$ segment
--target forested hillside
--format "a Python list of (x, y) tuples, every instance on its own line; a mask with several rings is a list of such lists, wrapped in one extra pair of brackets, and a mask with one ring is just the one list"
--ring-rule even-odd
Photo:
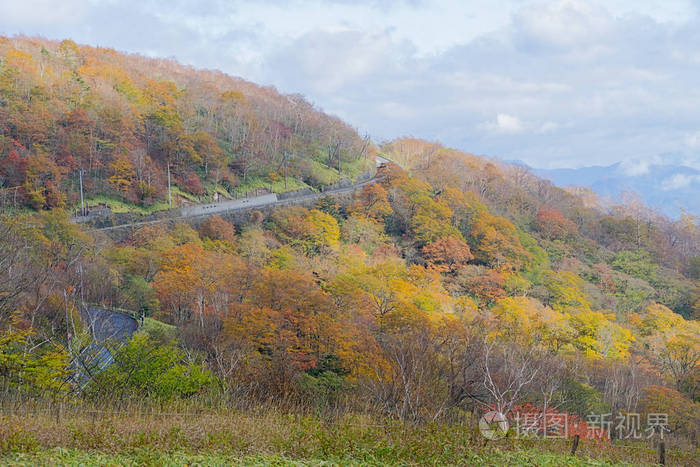
[(210, 198), (216, 191), (225, 196), (261, 187), (276, 191), (329, 184), (341, 177), (351, 178), (368, 169), (369, 139), (360, 137), (347, 124), (314, 108), (300, 96), (291, 96), (213, 71), (199, 71), (168, 61), (121, 54), (109, 49), (80, 46), (71, 41), (54, 42), (37, 39), (0, 37), (0, 202), (5, 207), (42, 209), (77, 206), (80, 197), (79, 174), (82, 169), (85, 195), (89, 201), (100, 200), (128, 209), (129, 205), (152, 210), (166, 208), (169, 165), (176, 204), (179, 198), (195, 201)]
[[(566, 192), (524, 170), (409, 137), (383, 144), (378, 151), (397, 163), (383, 166), (375, 182), (358, 189), (350, 202), (324, 196), (313, 208), (285, 207), (266, 215), (252, 210), (248, 220), (236, 225), (214, 216), (196, 226), (180, 223), (141, 227), (120, 242), (72, 224), (63, 208), (75, 204), (77, 172), (84, 168), (87, 195), (144, 205), (165, 199), (168, 163), (179, 191), (202, 195), (257, 179), (279, 180), (288, 153), (288, 176), (316, 187), (336, 177), (353, 175), (374, 163), (371, 145), (346, 125), (313, 109), (307, 102), (219, 74), (65, 42), (7, 39), (0, 41), (0, 122), (0, 171), (5, 190), (16, 190), (23, 211), (9, 211), (0, 218), (0, 375), (3, 391), (21, 398), (70, 398), (99, 403), (130, 400), (238, 404), (274, 403), (284, 407), (337, 413), (356, 412), (420, 423), (454, 419), (489, 408), (512, 414), (523, 407), (559, 411), (581, 421), (589, 414), (668, 413), (668, 429), (679, 443), (696, 443), (700, 427), (700, 227), (689, 215), (673, 222), (637, 202), (604, 209), (589, 191)], [(69, 376), (83, 361), (91, 339), (78, 311), (85, 302), (123, 308), (147, 317), (139, 333), (126, 345), (113, 349), (115, 362), (102, 372), (91, 368), (89, 382), (75, 386)], [(591, 436), (581, 424), (569, 432)]]

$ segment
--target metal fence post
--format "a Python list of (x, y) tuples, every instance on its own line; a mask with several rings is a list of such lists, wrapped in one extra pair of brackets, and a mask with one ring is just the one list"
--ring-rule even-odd
[(659, 464), (662, 465), (666, 465), (666, 448), (665, 443), (666, 442), (662, 441), (659, 444)]
[(573, 439), (573, 441), (571, 449), (571, 455), (574, 456), (578, 447), (580, 436), (579, 434), (576, 434)]

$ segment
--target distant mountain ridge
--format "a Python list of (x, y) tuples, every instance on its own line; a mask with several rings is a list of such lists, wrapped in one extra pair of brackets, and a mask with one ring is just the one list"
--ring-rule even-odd
[(584, 186), (593, 190), (602, 197), (617, 201), (623, 191), (632, 191), (638, 193), (646, 203), (673, 218), (678, 218), (682, 209), (700, 216), (700, 170), (684, 165), (653, 165), (643, 166), (639, 171), (620, 163), (616, 163), (609, 166), (593, 166), (574, 169), (546, 169), (532, 168), (533, 174), (548, 179), (560, 186)]

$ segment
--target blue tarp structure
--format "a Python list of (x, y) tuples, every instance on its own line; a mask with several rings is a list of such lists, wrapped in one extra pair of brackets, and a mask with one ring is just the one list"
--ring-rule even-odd
[(91, 342), (74, 357), (72, 365), (75, 370), (74, 379), (80, 388), (84, 387), (94, 375), (112, 363), (113, 358), (109, 349), (128, 341), (138, 328), (139, 324), (137, 320), (125, 313), (114, 311), (104, 307), (89, 305), (81, 309), (81, 315), (91, 335)]

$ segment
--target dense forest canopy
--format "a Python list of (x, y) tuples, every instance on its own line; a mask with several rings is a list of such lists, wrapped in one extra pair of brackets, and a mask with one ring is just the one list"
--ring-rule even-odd
[[(179, 191), (199, 196), (233, 188), (253, 177), (273, 182), (286, 171), (300, 183), (314, 188), (343, 176), (351, 177), (372, 166), (375, 148), (347, 125), (314, 109), (306, 101), (214, 72), (198, 71), (172, 63), (61, 42), (17, 38), (0, 40), (0, 177), (8, 212), (0, 218), (0, 377), (5, 391), (36, 397), (45, 395), (114, 399), (137, 397), (165, 400), (215, 392), (225, 398), (311, 400), (320, 406), (343, 403), (411, 420), (436, 420), (456, 410), (494, 407), (507, 413), (525, 402), (583, 416), (593, 411), (618, 413), (666, 411), (674, 435), (697, 440), (700, 386), (700, 228), (690, 215), (673, 222), (633, 200), (621, 206), (603, 206), (591, 192), (562, 190), (523, 169), (408, 137), (386, 143), (376, 149), (394, 162), (380, 168), (376, 182), (359, 188), (350, 202), (325, 196), (312, 207), (290, 206), (265, 214), (252, 210), (248, 221), (236, 224), (212, 216), (196, 226), (181, 223), (144, 226), (118, 241), (72, 224), (63, 207), (76, 205), (78, 172), (85, 169), (86, 193), (139, 206), (165, 199), (168, 165)], [(66, 377), (91, 341), (78, 311), (85, 302), (138, 311), (149, 323), (131, 342), (115, 351), (115, 363), (77, 391)]]
[(256, 182), (272, 187), (282, 176), (294, 181), (284, 185), (321, 187), (343, 176), (352, 177), (371, 166), (367, 159), (371, 144), (345, 123), (318, 110), (298, 95), (288, 95), (213, 71), (198, 71), (171, 61), (121, 54), (109, 49), (80, 46), (69, 40), (57, 42), (36, 39), (0, 37), (0, 187), (4, 206), (28, 206), (34, 209), (75, 206), (79, 199), (79, 173), (84, 170), (84, 194), (89, 198), (110, 198), (148, 207), (167, 199), (167, 174), (169, 166), (173, 184), (183, 197), (202, 197), (218, 191), (225, 195)]

